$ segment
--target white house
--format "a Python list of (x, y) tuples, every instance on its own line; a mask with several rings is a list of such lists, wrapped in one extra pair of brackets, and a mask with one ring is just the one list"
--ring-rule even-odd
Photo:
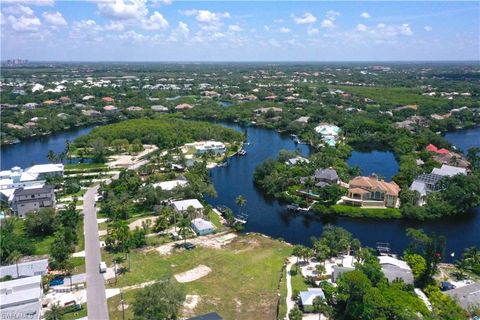
[(407, 263), (394, 257), (381, 255), (383, 256), (378, 256), (379, 262), (381, 266), (382, 271), (387, 279), (391, 282), (397, 279), (401, 279), (407, 284), (413, 284), (414, 280), (413, 274), (411, 269)]
[(214, 232), (215, 228), (215, 226), (210, 222), (206, 220), (200, 218), (196, 218), (191, 221), (192, 225), (192, 227), (196, 233), (200, 236), (210, 234)]
[(158, 187), (159, 188), (166, 191), (170, 191), (174, 189), (175, 188), (186, 186), (188, 183), (188, 181), (186, 180), (182, 180), (176, 179), (178, 180), (172, 180), (160, 182), (152, 184), (153, 187), (156, 188)]
[(320, 297), (321, 299), (325, 299), (324, 291), (320, 288), (308, 288), (307, 291), (302, 291), (299, 293), (300, 299), (301, 304), (305, 312), (312, 312), (313, 310), (313, 302), (316, 297)]
[(42, 283), (40, 274), (32, 277), (22, 278), (10, 281), (0, 282), (0, 315), (1, 319), (40, 319), (40, 310), (41, 304), (40, 300), (43, 292), (41, 285)]
[(202, 204), (196, 199), (188, 199), (186, 200), (174, 201), (173, 200), (172, 205), (175, 210), (180, 213), (185, 213), (189, 207), (193, 207), (197, 212), (202, 213), (204, 208)]
[(214, 141), (206, 141), (195, 145), (196, 153), (201, 154), (208, 152), (212, 152), (217, 155), (221, 155), (225, 153), (226, 151), (226, 146), (222, 142)]
[(13, 278), (22, 277), (30, 277), (39, 275), (43, 275), (47, 274), (48, 268), (48, 259), (43, 259), (21, 263), (18, 264), (18, 275), (17, 272), (17, 264), (8, 265), (0, 267), (0, 277), (9, 276)]
[(306, 158), (299, 156), (296, 157), (288, 159), (285, 163), (287, 165), (294, 165), (302, 163), (306, 163), (307, 164), (311, 162)]
[(325, 123), (320, 123), (314, 130), (320, 135), (322, 136), (322, 140), (328, 145), (331, 146), (335, 146), (339, 138), (340, 131), (341, 129), (337, 126), (331, 124)]

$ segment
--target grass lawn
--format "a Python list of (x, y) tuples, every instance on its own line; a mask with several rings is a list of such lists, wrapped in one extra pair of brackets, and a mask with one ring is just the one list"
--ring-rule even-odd
[(210, 212), (208, 217), (211, 223), (215, 224), (214, 225), (217, 229), (217, 231), (221, 231), (225, 229), (225, 226), (223, 226), (220, 220), (220, 216), (214, 212)]
[(280, 299), (279, 314), (278, 319), (285, 319), (287, 312), (286, 298), (287, 294), (286, 272), (286, 270), (287, 269), (283, 270), (282, 279), (280, 290)]
[(301, 291), (306, 291), (308, 287), (309, 286), (305, 283), (304, 279), (301, 274), (300, 269), (298, 269), (298, 271), (296, 275), (293, 275), (291, 276), (292, 292), (296, 291), (300, 292)]
[[(280, 292), (278, 288), (283, 264), (291, 252), (291, 247), (283, 243), (257, 235), (241, 236), (222, 249), (212, 249), (199, 246), (195, 249), (190, 251), (180, 251), (169, 256), (160, 256), (156, 251), (142, 252), (136, 251), (131, 253), (131, 271), (119, 278), (118, 283), (115, 287), (122, 287), (152, 280), (157, 280), (192, 269), (201, 264), (211, 267), (212, 272), (206, 276), (193, 282), (182, 284), (188, 294), (200, 295), (201, 300), (192, 313), (184, 316), (189, 316), (216, 311), (225, 319), (271, 319), (276, 317), (276, 307)], [(108, 300), (111, 319), (121, 319), (121, 313), (118, 309), (120, 298), (116, 297)], [(127, 304), (131, 304), (134, 296), (134, 291), (127, 291), (124, 297)], [(128, 307), (126, 318), (132, 318), (132, 310)], [(113, 255), (104, 254), (109, 263)]]
[(72, 320), (79, 319), (85, 317), (87, 317), (87, 306), (85, 303), (83, 306), (82, 304), (82, 309), (78, 311), (70, 312), (63, 315), (62, 319), (65, 320)]

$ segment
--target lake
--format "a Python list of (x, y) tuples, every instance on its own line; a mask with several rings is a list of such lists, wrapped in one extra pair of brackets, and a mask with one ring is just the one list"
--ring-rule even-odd
[(358, 166), (361, 170), (363, 176), (368, 176), (374, 173), (381, 177), (387, 181), (391, 181), (394, 175), (398, 172), (399, 166), (392, 152), (384, 151), (372, 150), (374, 151), (367, 152), (353, 151), (347, 162), (350, 167), (354, 167)]
[(36, 164), (48, 163), (49, 161), (46, 156), (49, 150), (53, 151), (57, 154), (65, 150), (65, 144), (66, 140), (72, 141), (79, 136), (89, 133), (96, 125), (78, 128), (62, 132), (55, 133), (51, 135), (47, 136), (36, 137), (24, 140), (19, 143), (10, 145), (2, 146), (0, 154), (0, 164), (1, 170), (11, 169), (14, 166), (19, 166), (23, 168)]
[[(445, 235), (447, 239), (447, 253), (455, 252), (457, 257), (465, 247), (475, 245), (480, 247), (480, 238), (478, 234), (480, 227), (480, 209), (461, 217), (447, 218), (423, 222), (419, 221), (396, 220), (356, 219), (343, 217), (333, 218), (321, 218), (310, 216), (292, 214), (285, 209), (285, 204), (266, 196), (253, 185), (253, 173), (256, 166), (267, 159), (276, 157), (281, 149), (294, 150), (298, 148), (304, 155), (309, 153), (309, 147), (305, 145), (295, 145), (290, 136), (280, 134), (275, 131), (256, 127), (248, 127), (246, 131), (249, 144), (245, 145), (246, 155), (228, 159), (228, 166), (211, 169), (211, 177), (218, 194), (218, 198), (206, 198), (208, 202), (215, 206), (219, 204), (227, 205), (236, 211), (235, 199), (240, 193), (248, 201), (243, 209), (249, 216), (245, 228), (245, 232), (259, 232), (275, 238), (282, 238), (292, 243), (310, 244), (311, 236), (320, 236), (323, 226), (329, 223), (346, 228), (365, 245), (375, 247), (376, 242), (388, 242), (394, 252), (401, 253), (409, 241), (404, 231), (409, 227), (422, 228), (427, 231)], [(1, 169), (8, 169), (15, 165), (26, 167), (33, 163), (45, 163), (48, 150), (60, 152), (65, 148), (65, 139), (73, 140), (79, 136), (87, 133), (94, 127), (89, 127), (23, 141), (18, 144), (2, 147), (1, 154)], [(360, 166), (366, 175), (373, 170), (388, 179), (398, 170), (398, 165), (393, 156), (376, 151), (369, 153), (359, 153), (352, 154), (352, 161)], [(480, 128), (448, 133), (445, 138), (462, 150), (472, 143), (472, 137), (480, 137)], [(243, 132), (245, 128), (235, 125), (226, 125), (232, 128)], [(474, 145), (480, 146), (480, 139), (473, 138)], [(383, 161), (377, 162), (380, 155)], [(447, 261), (451, 257), (447, 255)]]

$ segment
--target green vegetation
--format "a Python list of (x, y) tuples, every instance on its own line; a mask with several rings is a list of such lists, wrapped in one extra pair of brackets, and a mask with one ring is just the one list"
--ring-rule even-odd
[(315, 213), (327, 216), (334, 215), (345, 216), (357, 218), (367, 218), (390, 219), (397, 219), (402, 217), (400, 210), (395, 208), (380, 208), (376, 209), (362, 208), (345, 205), (336, 204), (330, 207), (326, 207), (318, 204), (316, 204), (312, 207)]
[(242, 134), (227, 128), (209, 123), (188, 121), (172, 118), (163, 117), (155, 120), (143, 119), (130, 120), (96, 128), (88, 134), (77, 139), (74, 143), (80, 147), (90, 146), (94, 149), (96, 148), (90, 144), (94, 143), (98, 144), (102, 143), (104, 148), (111, 145), (116, 140), (121, 139), (125, 139), (130, 143), (137, 139), (144, 144), (155, 144), (161, 149), (177, 147), (186, 143), (202, 140), (216, 140), (228, 142), (242, 141)]
[[(226, 319), (249, 318), (275, 318), (282, 267), (286, 259), (290, 254), (292, 248), (283, 243), (257, 235), (239, 236), (230, 244), (221, 249), (206, 248), (199, 246), (193, 250), (175, 252), (168, 256), (161, 256), (155, 251), (140, 252), (134, 249), (131, 253), (131, 271), (120, 276), (115, 287), (122, 287), (154, 280), (161, 280), (202, 265), (207, 266), (213, 270), (206, 276), (195, 281), (179, 285), (184, 289), (186, 294), (193, 294), (200, 295), (202, 299), (195, 309), (195, 315), (215, 311)], [(118, 296), (108, 300), (110, 315), (112, 319), (122, 318), (118, 307), (120, 298)], [(123, 295), (127, 305), (132, 305), (136, 291), (128, 291)], [(132, 308), (127, 308), (126, 313), (126, 318), (133, 318)], [(113, 255), (105, 254), (106, 261), (111, 261)]]
[(133, 306), (133, 312), (136, 319), (177, 319), (180, 309), (185, 299), (185, 294), (180, 286), (175, 282), (169, 278), (160, 282), (147, 287), (136, 294)]

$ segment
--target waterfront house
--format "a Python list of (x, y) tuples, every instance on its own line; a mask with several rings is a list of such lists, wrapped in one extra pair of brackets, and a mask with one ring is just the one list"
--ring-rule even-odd
[(302, 163), (306, 163), (307, 164), (311, 162), (306, 158), (300, 156), (296, 156), (298, 157), (291, 158), (286, 161), (285, 160), (285, 164), (290, 166)]
[(1, 319), (39, 319), (40, 317), (41, 300), (43, 293), (41, 275), (34, 276), (25, 278), (21, 278), (9, 281), (0, 282), (0, 313)]
[(439, 191), (441, 188), (440, 181), (445, 177), (452, 177), (458, 174), (466, 175), (468, 171), (464, 168), (456, 167), (448, 165), (443, 164), (441, 168), (434, 168), (431, 173), (423, 174), (417, 176), (410, 186), (409, 189), (413, 191), (417, 191), (420, 195), (420, 199), (418, 200), (417, 205), (424, 205), (426, 196), (432, 192)]
[(400, 188), (395, 182), (387, 182), (378, 178), (375, 174), (368, 177), (362, 176), (356, 177), (349, 182), (349, 187), (347, 196), (342, 196), (342, 203), (349, 204), (355, 206), (375, 208), (383, 208), (387, 207), (394, 208), (398, 208), (400, 204), (399, 198)]
[(413, 284), (414, 280), (413, 274), (411, 269), (408, 264), (404, 261), (391, 256), (381, 255), (383, 256), (378, 256), (379, 261), (382, 271), (387, 279), (391, 282), (397, 279), (401, 279), (407, 284)]
[(103, 109), (104, 111), (108, 112), (112, 112), (112, 113), (120, 111), (119, 110), (119, 109), (113, 105), (106, 105), (108, 106), (104, 106)]
[(333, 269), (332, 276), (332, 281), (335, 283), (342, 274), (356, 270), (355, 269), (355, 268), (351, 266), (342, 266), (334, 265), (332, 269)]
[(197, 154), (203, 154), (209, 152), (214, 154), (218, 156), (219, 155), (223, 155), (226, 151), (226, 146), (222, 142), (214, 141), (210, 140), (212, 141), (206, 141), (198, 142), (190, 144), (186, 144), (187, 147), (194, 147), (196, 151)]
[(13, 192), (13, 196), (11, 202), (11, 207), (15, 214), (21, 218), (25, 218), (28, 213), (38, 210), (42, 208), (54, 208), (56, 204), (55, 194), (53, 186), (47, 185), (42, 186), (24, 187), (17, 189)]
[(131, 112), (139, 111), (143, 111), (143, 108), (138, 106), (131, 106), (126, 109), (129, 111), (133, 111)]
[(307, 291), (301, 291), (299, 294), (300, 299), (300, 303), (304, 312), (313, 312), (314, 310), (313, 306), (313, 302), (316, 297), (320, 297), (321, 299), (325, 299), (325, 295), (322, 289), (320, 288), (308, 288)]
[(314, 128), (315, 132), (321, 136), (323, 141), (326, 145), (334, 147), (339, 139), (339, 136), (341, 129), (337, 126), (331, 124), (325, 123), (321, 123), (316, 127)]
[(196, 218), (191, 221), (193, 230), (194, 230), (199, 236), (206, 235), (213, 233), (215, 229), (215, 226), (210, 222), (201, 218)]
[(319, 169), (315, 170), (314, 174), (314, 178), (315, 184), (318, 187), (324, 187), (328, 185), (335, 184), (337, 184), (339, 180), (338, 175), (335, 169), (331, 168), (327, 168), (325, 169)]
[(188, 200), (173, 201), (171, 204), (174, 209), (179, 213), (184, 214), (186, 214), (189, 207), (193, 207), (195, 209), (196, 213), (203, 214), (203, 210), (204, 208), (202, 204), (196, 199), (186, 199)]
[(274, 107), (265, 107), (263, 108), (259, 108), (254, 110), (254, 113), (257, 115), (265, 114), (269, 112), (275, 113), (279, 113), (283, 112), (283, 110), (282, 108)]

